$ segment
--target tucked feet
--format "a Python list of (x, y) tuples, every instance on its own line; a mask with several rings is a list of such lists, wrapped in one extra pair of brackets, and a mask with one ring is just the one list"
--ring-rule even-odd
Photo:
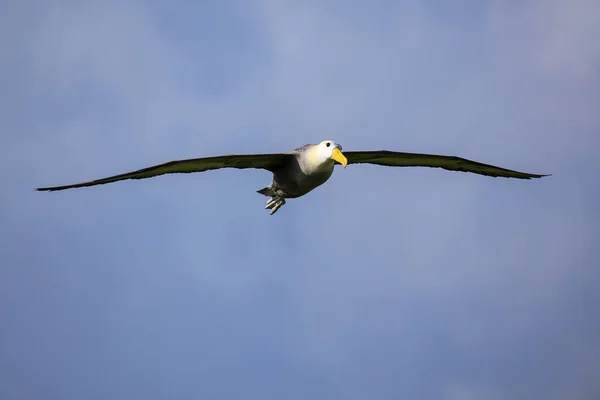
[(277, 196), (272, 196), (267, 202), (265, 208), (266, 209), (270, 209), (270, 215), (272, 215), (282, 206), (286, 203), (285, 198)]

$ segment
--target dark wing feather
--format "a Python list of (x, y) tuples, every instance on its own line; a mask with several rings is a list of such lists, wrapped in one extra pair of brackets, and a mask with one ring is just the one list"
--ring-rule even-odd
[(226, 168), (236, 168), (240, 169), (249, 168), (265, 169), (270, 171), (274, 171), (283, 164), (285, 158), (290, 156), (285, 154), (250, 154), (246, 155), (229, 155), (173, 161), (122, 174), (83, 183), (61, 186), (41, 188), (36, 189), (39, 191), (52, 191), (91, 186), (110, 183), (122, 180), (133, 179), (143, 179), (171, 173), (191, 173)]
[(455, 171), (469, 172), (494, 177), (500, 177), (524, 179), (538, 178), (549, 175), (541, 175), (525, 173), (502, 168), (469, 160), (463, 158), (452, 156), (434, 155), (411, 153), (407, 153), (382, 150), (378, 151), (366, 151), (344, 152), (349, 164), (366, 163), (388, 166), (409, 167), (432, 167)]

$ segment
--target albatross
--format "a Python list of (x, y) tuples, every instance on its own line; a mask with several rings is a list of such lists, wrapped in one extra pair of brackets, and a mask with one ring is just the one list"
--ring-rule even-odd
[(286, 199), (297, 198), (305, 195), (326, 182), (332, 175), (335, 165), (342, 165), (345, 169), (347, 165), (363, 163), (395, 167), (428, 167), (441, 168), (452, 171), (468, 172), (487, 176), (523, 179), (541, 178), (548, 175), (533, 174), (515, 171), (454, 156), (411, 153), (384, 150), (372, 151), (356, 151), (342, 152), (342, 146), (331, 140), (325, 140), (318, 144), (308, 144), (284, 153), (260, 154), (234, 154), (173, 161), (101, 179), (75, 184), (61, 186), (37, 188), (38, 191), (54, 191), (99, 185), (130, 179), (144, 179), (172, 173), (189, 173), (228, 168), (246, 169), (250, 168), (267, 170), (273, 174), (272, 183), (256, 192), (269, 197), (265, 207), (273, 215), (286, 203)]

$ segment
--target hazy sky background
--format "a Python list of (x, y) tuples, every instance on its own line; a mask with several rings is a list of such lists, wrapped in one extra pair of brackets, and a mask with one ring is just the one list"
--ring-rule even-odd
[[(0, 399), (451, 399), (600, 399), (600, 167), (600, 4), (597, 0), (300, 2), (238, 0), (176, 3), (165, 1), (8, 1), (0, 14), (0, 341)], [(552, 177), (531, 181), (498, 179), (441, 170), (360, 166), (337, 169), (329, 183), (299, 200), (292, 200), (272, 217), (263, 209), (266, 199), (254, 192), (271, 182), (267, 171), (225, 170), (193, 175), (174, 175), (55, 193), (33, 192), (34, 188), (89, 180), (176, 159), (232, 153), (284, 151), (325, 139), (334, 139), (347, 150), (384, 149), (457, 155), (531, 173), (553, 173)]]

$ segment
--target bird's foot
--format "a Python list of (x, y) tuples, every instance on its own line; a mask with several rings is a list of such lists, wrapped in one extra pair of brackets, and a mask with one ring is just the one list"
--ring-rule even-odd
[(270, 215), (272, 215), (282, 206), (286, 203), (285, 198), (277, 196), (272, 196), (267, 202), (265, 208), (266, 209), (270, 209)]

